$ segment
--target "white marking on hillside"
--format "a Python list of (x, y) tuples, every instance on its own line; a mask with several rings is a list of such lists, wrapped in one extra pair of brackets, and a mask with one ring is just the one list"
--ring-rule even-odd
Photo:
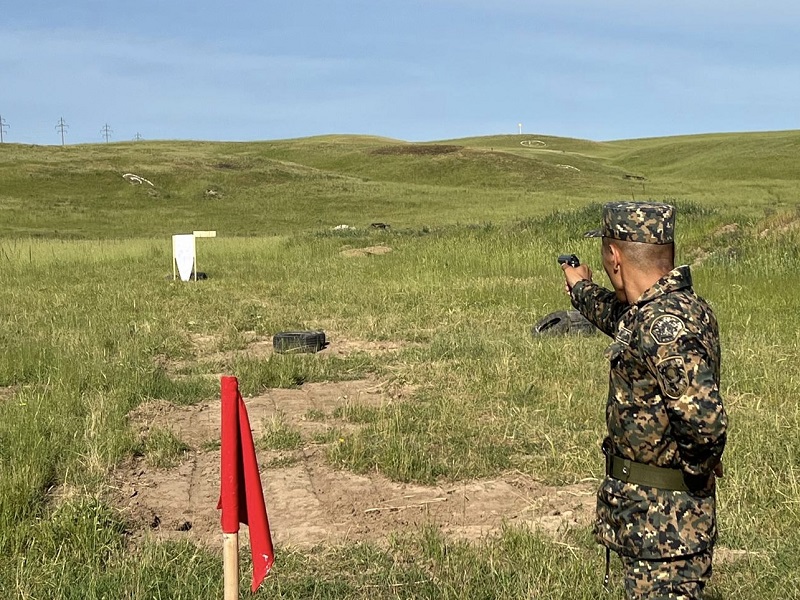
[(126, 173), (121, 176), (128, 181), (133, 184), (141, 185), (142, 183), (146, 183), (153, 187), (155, 187), (153, 183), (147, 179), (135, 174), (130, 173)]

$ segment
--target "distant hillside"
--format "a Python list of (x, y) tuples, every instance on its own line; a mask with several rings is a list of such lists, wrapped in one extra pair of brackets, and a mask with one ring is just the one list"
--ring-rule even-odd
[[(219, 229), (230, 235), (272, 235), (329, 228), (341, 224), (363, 227), (377, 221), (401, 228), (520, 219), (612, 199), (680, 198), (702, 203), (732, 205), (759, 213), (766, 209), (798, 205), (800, 198), (800, 131), (735, 134), (716, 134), (603, 142), (530, 134), (480, 137), (417, 143), (377, 137), (341, 135), (248, 143), (224, 143), (167, 141), (49, 147), (0, 144), (0, 237), (36, 236), (70, 238), (158, 237), (191, 229)], [(152, 183), (132, 183), (124, 174), (135, 174)]]

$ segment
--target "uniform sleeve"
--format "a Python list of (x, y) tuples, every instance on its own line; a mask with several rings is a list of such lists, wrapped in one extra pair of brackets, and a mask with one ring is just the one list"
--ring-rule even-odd
[(571, 292), (571, 300), (573, 307), (577, 310), (600, 330), (611, 337), (615, 336), (617, 322), (628, 306), (619, 301), (614, 292), (600, 286), (588, 280), (581, 280), (573, 286)]
[(677, 442), (681, 467), (686, 474), (692, 476), (708, 476), (720, 460), (726, 441), (727, 419), (719, 389), (719, 377), (718, 360), (710, 354), (697, 335), (687, 331), (680, 317), (664, 315), (653, 321), (644, 333), (648, 367), (656, 378), (667, 410), (673, 437)]

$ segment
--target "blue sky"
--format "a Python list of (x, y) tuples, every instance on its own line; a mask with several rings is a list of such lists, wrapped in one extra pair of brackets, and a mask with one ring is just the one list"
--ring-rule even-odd
[(647, 2), (623, 0), (315, 0), (275, 1), (143, 0), (134, 3), (105, 0), (37, 1), (9, 0), (0, 12), (0, 109), (6, 142), (61, 144), (57, 123), (64, 118), (67, 144), (103, 142), (102, 127), (111, 127), (111, 142), (143, 139), (266, 140), (336, 133), (366, 134), (421, 141), (518, 132), (521, 122), (523, 132), (606, 140), (699, 133), (800, 129), (800, 2), (768, 0), (758, 2), (730, 0)]

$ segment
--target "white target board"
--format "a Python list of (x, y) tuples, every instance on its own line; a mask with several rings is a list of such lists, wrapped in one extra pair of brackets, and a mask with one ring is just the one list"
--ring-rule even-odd
[(173, 279), (175, 279), (175, 274), (176, 266), (179, 277), (183, 281), (189, 281), (193, 274), (196, 280), (196, 255), (195, 234), (178, 234), (172, 236), (173, 246)]

